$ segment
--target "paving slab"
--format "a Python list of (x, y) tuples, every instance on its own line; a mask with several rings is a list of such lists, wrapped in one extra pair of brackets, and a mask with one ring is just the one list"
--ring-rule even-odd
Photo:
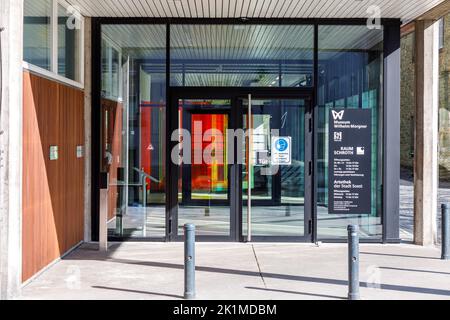
[[(196, 243), (196, 277), (197, 299), (267, 299), (271, 300), (286, 299), (347, 299), (347, 244), (324, 244), (320, 245), (299, 243)], [(108, 254), (98, 253), (96, 243), (84, 244), (31, 281), (23, 289), (21, 299), (183, 299), (183, 243), (157, 243), (127, 242), (111, 244)], [(360, 249), (360, 275), (362, 299), (450, 299), (450, 261), (440, 261), (440, 249), (435, 247), (421, 247), (408, 244), (393, 245), (361, 244)]]

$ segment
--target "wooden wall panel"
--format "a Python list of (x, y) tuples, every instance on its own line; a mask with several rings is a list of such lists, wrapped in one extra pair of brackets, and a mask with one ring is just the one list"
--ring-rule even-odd
[[(24, 71), (23, 132), (23, 252), (23, 266), (22, 279), (25, 281), (78, 243), (83, 240), (84, 216), (84, 158), (77, 158), (76, 147), (84, 144), (84, 99), (82, 91), (55, 82)], [(58, 159), (51, 161), (49, 157), (49, 151), (52, 144), (58, 146)]]
[[(122, 132), (123, 110), (123, 106), (121, 103), (107, 99), (101, 99), (102, 129), (102, 135), (101, 139), (102, 143), (102, 154), (104, 155), (102, 160), (101, 169), (104, 172), (109, 172), (109, 181), (110, 183), (108, 193), (108, 221), (116, 216), (116, 210), (119, 204), (118, 202), (119, 192), (117, 185), (118, 179), (118, 170), (123, 164), (121, 157), (122, 155)], [(109, 165), (106, 156), (106, 145), (108, 145), (112, 158), (111, 162)]]

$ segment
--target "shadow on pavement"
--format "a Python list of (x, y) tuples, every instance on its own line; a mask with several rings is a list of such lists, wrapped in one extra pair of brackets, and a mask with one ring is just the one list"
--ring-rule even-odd
[(327, 295), (322, 294), (318, 294), (303, 292), (292, 291), (288, 290), (274, 289), (265, 288), (251, 287), (244, 287), (247, 289), (257, 290), (268, 291), (283, 293), (292, 294), (305, 295), (319, 297), (335, 299), (341, 299), (346, 300), (346, 298), (337, 296)]
[(413, 269), (404, 268), (386, 267), (379, 267), (380, 269), (395, 270), (402, 271), (415, 272), (426, 273), (439, 274), (446, 275), (450, 275), (450, 273), (446, 272), (436, 271), (425, 270)]
[[(212, 267), (196, 266), (196, 271), (218, 273), (239, 275), (248, 276), (270, 278), (285, 280), (309, 282), (347, 286), (348, 282), (344, 280), (324, 278), (303, 276), (292, 275), (273, 273), (269, 273), (263, 272), (227, 269)], [(450, 296), (450, 290), (429, 288), (416, 287), (400, 285), (380, 284), (380, 289), (393, 291), (410, 292), (414, 293)], [(122, 259), (109, 259), (106, 261), (128, 264), (163, 268), (182, 269), (185, 267), (181, 264), (168, 263), (145, 261), (141, 261)], [(369, 287), (372, 285), (365, 282), (360, 282), (360, 286)]]
[(131, 289), (117, 288), (101, 286), (91, 286), (92, 288), (99, 289), (111, 290), (127, 292), (134, 293), (142, 294), (155, 295), (168, 297), (180, 299), (183, 299), (183, 296), (170, 294), (159, 293), (147, 291), (143, 291)]
[(383, 253), (367, 252), (360, 252), (360, 254), (371, 255), (390, 256), (396, 257), (413, 258), (422, 259), (437, 260), (441, 260), (440, 258), (436, 257), (417, 256), (406, 255), (398, 254)]

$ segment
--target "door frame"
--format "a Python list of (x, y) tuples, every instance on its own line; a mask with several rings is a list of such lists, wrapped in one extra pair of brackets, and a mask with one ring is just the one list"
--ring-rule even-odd
[[(304, 141), (305, 154), (304, 161), (305, 165), (304, 180), (304, 187), (305, 191), (304, 198), (304, 234), (301, 236), (258, 236), (252, 235), (252, 242), (313, 242), (313, 230), (314, 208), (315, 208), (313, 195), (314, 185), (313, 181), (314, 176), (313, 147), (314, 128), (313, 123), (313, 94), (307, 93), (298, 94), (293, 96), (286, 96), (282, 94), (264, 95), (256, 93), (251, 96), (252, 100), (268, 100), (273, 99), (288, 100), (303, 99), (306, 103), (304, 117), (305, 124)], [(238, 217), (239, 223), (239, 242), (245, 242), (246, 238), (243, 234), (242, 229), (243, 209), (244, 205), (242, 197), (242, 175), (240, 174), (239, 187), (240, 185), (239, 200), (241, 204), (238, 209), (239, 211)], [(237, 103), (237, 110), (240, 114), (239, 118), (241, 123), (243, 122), (244, 109), (241, 103)], [(262, 206), (266, 205), (265, 200), (252, 200), (252, 204)], [(237, 96), (238, 100), (242, 101), (248, 97)], [(240, 171), (242, 174), (242, 168)]]
[[(166, 217), (167, 241), (183, 241), (183, 235), (178, 234), (178, 192), (179, 166), (171, 161), (171, 152), (178, 143), (178, 141), (172, 141), (171, 136), (173, 131), (179, 128), (179, 100), (198, 99), (225, 99), (230, 100), (231, 105), (229, 110), (219, 109), (197, 110), (192, 113), (224, 114), (228, 114), (228, 128), (233, 129), (237, 126), (235, 111), (235, 99), (229, 95), (216, 95), (210, 92), (207, 88), (203, 88), (202, 93), (192, 96), (189, 91), (181, 90), (171, 90), (168, 108), (168, 115), (166, 115), (166, 147), (166, 174), (167, 178), (166, 191)], [(197, 235), (195, 239), (199, 241), (220, 242), (239, 241), (238, 230), (238, 225), (236, 207), (236, 192), (230, 192), (237, 187), (236, 175), (237, 168), (235, 163), (228, 165), (228, 197), (230, 212), (230, 227), (228, 236), (202, 235)]]
[[(183, 241), (183, 236), (178, 234), (178, 184), (179, 166), (171, 162), (171, 152), (178, 142), (171, 139), (172, 132), (178, 128), (179, 121), (178, 104), (178, 99), (231, 99), (231, 109), (229, 115), (229, 129), (237, 129), (242, 127), (243, 111), (239, 101), (246, 98), (251, 94), (253, 99), (303, 99), (308, 102), (305, 114), (305, 173), (304, 236), (252, 236), (253, 241), (262, 242), (266, 241), (287, 242), (313, 242), (313, 230), (315, 215), (314, 196), (314, 167), (313, 163), (314, 153), (313, 144), (314, 134), (313, 116), (314, 110), (314, 88), (277, 88), (255, 87), (170, 87), (168, 105), (166, 116), (166, 175), (167, 179), (166, 186), (166, 241)], [(229, 168), (229, 183), (230, 189), (235, 191), (229, 193), (230, 207), (230, 236), (197, 236), (197, 241), (207, 241), (211, 242), (224, 241), (242, 242), (246, 241), (242, 233), (242, 166), (234, 162)], [(237, 152), (235, 143), (235, 157)]]

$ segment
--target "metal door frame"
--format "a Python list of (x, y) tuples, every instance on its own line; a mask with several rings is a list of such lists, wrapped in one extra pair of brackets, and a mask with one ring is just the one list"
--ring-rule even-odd
[[(313, 113), (317, 115), (318, 107), (319, 75), (318, 34), (320, 25), (366, 25), (366, 18), (244, 18), (159, 18), (137, 17), (122, 18), (112, 17), (92, 17), (92, 39), (91, 43), (92, 63), (91, 77), (92, 87), (92, 99), (91, 106), (92, 110), (91, 125), (92, 129), (91, 174), (91, 236), (93, 241), (98, 241), (99, 215), (99, 198), (102, 172), (100, 166), (100, 110), (99, 106), (101, 101), (101, 35), (102, 25), (107, 24), (117, 25), (130, 24), (143, 25), (162, 24), (166, 25), (166, 101), (169, 106), (171, 91), (178, 92), (185, 90), (185, 92), (201, 98), (201, 94), (205, 92), (205, 88), (196, 87), (182, 88), (175, 88), (170, 86), (170, 31), (172, 25), (183, 24), (195, 24), (250, 25), (254, 24), (273, 25), (314, 25), (314, 76), (312, 88), (230, 88), (231, 92), (247, 94), (259, 93), (263, 95), (274, 92), (291, 97), (302, 93), (313, 94)], [(383, 32), (384, 71), (389, 69), (395, 72), (383, 72), (382, 97), (382, 112), (383, 122), (380, 129), (383, 147), (381, 157), (382, 174), (380, 215), (382, 219), (382, 237), (375, 239), (361, 239), (362, 242), (387, 243), (400, 243), (398, 205), (399, 201), (398, 182), (399, 169), (398, 160), (398, 142), (399, 111), (398, 107), (399, 87), (396, 70), (399, 70), (400, 60), (398, 56), (400, 45), (400, 32), (401, 20), (393, 18), (382, 18)], [(153, 241), (170, 240), (169, 213), (173, 199), (166, 198), (166, 237), (162, 239), (142, 238), (121, 238), (115, 240), (146, 241)], [(314, 205), (312, 220), (313, 241), (346, 242), (345, 238), (340, 239), (334, 238), (329, 239), (318, 237), (317, 230), (317, 220), (315, 216), (316, 207)], [(316, 203), (314, 192), (317, 188), (317, 178), (310, 190), (312, 204)], [(166, 108), (166, 125), (170, 123), (170, 108)], [(170, 194), (169, 175), (167, 177), (166, 197)], [(313, 127), (317, 128), (317, 122), (313, 120)], [(228, 88), (218, 88), (217, 93)], [(317, 164), (313, 165), (314, 174)], [(167, 125), (167, 133), (171, 132)], [(165, 142), (171, 141), (169, 136)], [(167, 174), (172, 169), (166, 169)], [(312, 143), (309, 139), (305, 143)]]
[[(304, 161), (305, 165), (304, 180), (305, 187), (304, 202), (304, 234), (300, 236), (251, 236), (252, 242), (312, 242), (314, 211), (312, 192), (313, 188), (313, 141), (314, 131), (312, 111), (313, 113), (313, 95), (309, 93), (303, 93), (295, 96), (287, 96), (282, 94), (266, 95), (257, 94), (251, 95), (252, 100), (289, 100), (304, 99), (306, 104), (304, 117), (305, 125), (304, 140), (305, 156)], [(242, 186), (242, 165), (240, 165), (240, 179), (239, 184), (240, 188), (239, 197), (240, 204), (239, 209), (239, 241), (245, 242), (247, 238), (243, 235), (242, 224), (243, 213)], [(244, 96), (238, 96), (238, 108), (240, 123), (243, 123), (244, 108), (242, 105), (242, 101), (248, 98)], [(252, 200), (252, 205), (265, 205), (266, 200)]]
[[(235, 100), (232, 95), (228, 95), (224, 92), (218, 94), (212, 91), (207, 88), (203, 88), (201, 94), (195, 94), (189, 90), (171, 90), (169, 104), (168, 108), (170, 115), (167, 115), (167, 136), (166, 134), (167, 144), (166, 153), (167, 159), (166, 163), (167, 177), (168, 182), (166, 186), (166, 217), (167, 237), (168, 241), (183, 241), (183, 235), (178, 234), (178, 182), (180, 169), (179, 165), (171, 162), (171, 152), (178, 142), (171, 139), (172, 132), (178, 128), (179, 120), (179, 100), (198, 99), (225, 99), (230, 100), (231, 105), (229, 110), (211, 108), (207, 110), (201, 109), (194, 111), (189, 109), (189, 113), (228, 114), (228, 128), (234, 129), (236, 125), (235, 108)], [(228, 199), (230, 211), (230, 228), (228, 236), (203, 235), (196, 236), (196, 240), (201, 241), (219, 242), (230, 241), (239, 241), (237, 230), (236, 193), (236, 164), (228, 164)], [(189, 88), (179, 88), (183, 89)]]
[[(166, 146), (166, 157), (167, 161), (166, 170), (167, 183), (166, 188), (166, 228), (168, 241), (183, 241), (183, 236), (178, 234), (178, 186), (179, 166), (171, 161), (171, 152), (178, 142), (171, 139), (172, 132), (178, 128), (179, 119), (178, 104), (179, 99), (231, 99), (231, 109), (229, 115), (229, 129), (242, 129), (243, 111), (240, 102), (251, 94), (253, 99), (304, 99), (307, 104), (305, 111), (305, 173), (304, 236), (254, 236), (253, 241), (262, 242), (266, 241), (287, 242), (312, 242), (314, 213), (313, 196), (313, 151), (313, 105), (314, 93), (312, 88), (264, 88), (244, 87), (240, 88), (232, 87), (170, 87), (169, 101), (166, 118)], [(202, 235), (195, 237), (199, 241), (207, 241), (211, 242), (224, 241), (246, 241), (242, 235), (242, 165), (235, 163), (229, 166), (229, 175), (230, 227), (230, 236), (214, 236)], [(237, 144), (234, 143), (234, 152), (235, 158), (237, 153)], [(207, 111), (213, 113), (213, 109)]]

